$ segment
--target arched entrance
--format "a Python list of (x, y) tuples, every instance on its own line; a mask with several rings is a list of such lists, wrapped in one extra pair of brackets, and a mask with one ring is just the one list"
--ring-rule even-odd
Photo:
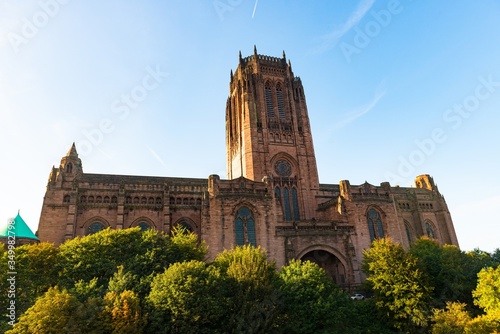
[(325, 250), (317, 249), (308, 252), (300, 258), (303, 261), (309, 261), (313, 262), (317, 264), (326, 271), (328, 276), (338, 285), (344, 287), (348, 284), (348, 278), (347, 271), (344, 265), (340, 260), (340, 259), (331, 253)]

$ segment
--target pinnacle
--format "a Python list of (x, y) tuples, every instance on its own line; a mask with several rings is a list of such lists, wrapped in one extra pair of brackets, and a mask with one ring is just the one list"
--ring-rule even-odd
[(78, 155), (74, 141), (70, 149), (66, 155), (67, 156), (73, 156), (78, 157)]

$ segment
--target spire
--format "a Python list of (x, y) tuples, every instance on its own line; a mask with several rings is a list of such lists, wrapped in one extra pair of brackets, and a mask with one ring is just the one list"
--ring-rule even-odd
[(283, 51), (283, 58), (286, 63), (286, 55), (284, 49)]
[(74, 157), (78, 157), (78, 155), (74, 141), (70, 149), (67, 153), (66, 155), (67, 157), (71, 156)]
[(257, 56), (257, 49), (255, 43), (254, 46), (254, 55)]
[(231, 68), (230, 75), (230, 82), (234, 81), (233, 80), (233, 72)]
[(78, 156), (75, 143), (73, 142), (72, 146), (64, 157), (62, 157), (60, 166), (59, 170), (64, 171), (66, 175), (73, 175), (73, 176), (82, 174), (83, 173), (81, 160)]

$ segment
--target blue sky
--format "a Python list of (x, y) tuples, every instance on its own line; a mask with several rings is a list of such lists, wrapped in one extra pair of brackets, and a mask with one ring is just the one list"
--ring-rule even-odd
[[(19, 210), (31, 229), (36, 230), (49, 171), (76, 141), (85, 172), (142, 175), (205, 177), (214, 173), (225, 177), (225, 106), (231, 69), (236, 70), (239, 50), (245, 56), (252, 54), (254, 43), (261, 55), (280, 56), (285, 51), (296, 75), (302, 78), (307, 99), (321, 183), (335, 183), (348, 178), (352, 184), (389, 182), (410, 187), (416, 174), (431, 174), (447, 200), (462, 250), (477, 248), (489, 251), (500, 247), (499, 133), (500, 112), (500, 2), (492, 0), (476, 1), (455, 0), (443, 1), (418, 0), (384, 1), (227, 0), (111, 1), (46, 0), (34, 1), (0, 0), (0, 219), (5, 221)], [(146, 79), (154, 73), (157, 80)]]

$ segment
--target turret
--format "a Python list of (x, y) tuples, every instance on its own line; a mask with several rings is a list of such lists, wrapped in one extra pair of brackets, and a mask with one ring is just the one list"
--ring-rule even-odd
[(61, 160), (59, 170), (59, 174), (63, 175), (65, 180), (77, 177), (83, 173), (82, 164), (81, 160), (78, 155), (75, 144), (74, 142), (71, 147), (65, 156)]

